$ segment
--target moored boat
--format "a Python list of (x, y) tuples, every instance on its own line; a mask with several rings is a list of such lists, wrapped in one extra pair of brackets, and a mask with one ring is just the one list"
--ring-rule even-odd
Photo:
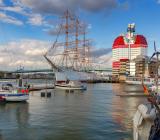
[(22, 80), (20, 77), (19, 81), (18, 86), (11, 86), (13, 85), (9, 83), (5, 85), (2, 85), (1, 89), (0, 90), (0, 102), (14, 102), (27, 101), (29, 98), (29, 91), (28, 87), (24, 86), (22, 82)]
[(142, 84), (142, 80), (144, 84), (147, 85), (153, 85), (154, 83), (154, 78), (151, 78), (147, 77), (149, 78), (145, 77), (143, 79), (140, 77), (127, 77), (126, 81), (125, 82), (130, 85), (141, 85)]
[(83, 85), (79, 79), (78, 73), (76, 76), (76, 72), (72, 71), (66, 71), (64, 72), (56, 72), (55, 74), (55, 78), (56, 82), (55, 83), (55, 87), (56, 89), (71, 90), (86, 90), (87, 88), (84, 84)]
[(65, 82), (59, 83), (55, 83), (55, 88), (57, 89), (70, 90), (85, 90), (88, 88), (80, 83), (82, 82), (76, 81), (67, 81)]
[(0, 97), (2, 100), (3, 101), (16, 102), (23, 101), (27, 101), (29, 98), (28, 90), (22, 89), (18, 89), (20, 90), (15, 90), (9, 91), (1, 90), (0, 93)]

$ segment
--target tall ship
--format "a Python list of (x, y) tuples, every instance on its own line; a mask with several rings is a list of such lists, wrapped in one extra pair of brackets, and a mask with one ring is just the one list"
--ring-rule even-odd
[(79, 82), (87, 80), (92, 78), (95, 76), (88, 71), (91, 69), (91, 56), (90, 54), (91, 40), (86, 38), (87, 28), (88, 28), (86, 24), (80, 21), (79, 18), (74, 15), (67, 10), (60, 18), (60, 22), (57, 26), (56, 24), (53, 34), (56, 35), (56, 39), (53, 45), (47, 52), (44, 56), (44, 57), (51, 66), (55, 73), (55, 78), (56, 82), (55, 86), (61, 88), (73, 87), (78, 89), (82, 87), (83, 88), (84, 88)]

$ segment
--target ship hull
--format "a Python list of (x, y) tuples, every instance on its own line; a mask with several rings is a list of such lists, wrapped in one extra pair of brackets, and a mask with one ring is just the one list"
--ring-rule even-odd
[[(142, 81), (127, 81), (125, 82), (129, 85), (142, 85)], [(143, 82), (143, 84), (148, 85), (152, 85), (154, 83), (150, 82)]]
[[(139, 77), (128, 77), (125, 82), (130, 85), (142, 85), (142, 79)], [(151, 85), (154, 84), (154, 79), (152, 78), (144, 78), (143, 80), (143, 84), (147, 85)]]
[(19, 93), (15, 94), (11, 93), (0, 93), (1, 101), (5, 102), (3, 101), (10, 102), (16, 102), (27, 101), (29, 98), (29, 94), (25, 94)]

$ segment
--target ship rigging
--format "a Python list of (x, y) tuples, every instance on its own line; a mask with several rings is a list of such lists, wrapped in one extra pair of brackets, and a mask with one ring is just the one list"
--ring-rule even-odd
[[(56, 39), (53, 45), (47, 52), (44, 56), (44, 57), (47, 61), (52, 67), (52, 68), (57, 70), (59, 71), (61, 70), (62, 71), (66, 69), (71, 69), (77, 71), (86, 71), (90, 69), (91, 67), (91, 58), (90, 49), (92, 41), (91, 39), (86, 39), (87, 27), (87, 25), (83, 23), (75, 16), (74, 16), (67, 10), (64, 14), (64, 15), (60, 17), (60, 19), (61, 23), (55, 27), (53, 33), (56, 34)], [(59, 39), (63, 40), (61, 41), (63, 42), (58, 42)]]

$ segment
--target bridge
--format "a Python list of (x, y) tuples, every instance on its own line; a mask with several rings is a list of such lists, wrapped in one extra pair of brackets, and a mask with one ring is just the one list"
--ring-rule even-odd
[[(51, 69), (42, 69), (28, 70), (30, 69), (26, 70), (22, 69), (21, 70), (11, 71), (2, 71), (0, 72), (9, 73), (53, 73), (55, 72)], [(97, 71), (102, 72), (112, 72), (112, 69), (110, 68), (105, 68), (101, 69), (93, 69), (87, 70), (91, 72), (92, 71), (96, 71), (99, 72)]]

